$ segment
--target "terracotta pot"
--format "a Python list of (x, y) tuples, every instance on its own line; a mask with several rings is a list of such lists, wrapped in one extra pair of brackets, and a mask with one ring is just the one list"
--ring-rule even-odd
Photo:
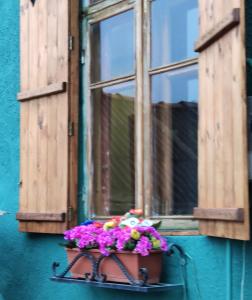
[[(130, 275), (136, 280), (141, 280), (143, 279), (139, 271), (140, 268), (148, 268), (148, 283), (158, 283), (160, 279), (162, 260), (162, 251), (153, 251), (147, 256), (143, 256), (127, 251), (117, 252), (115, 251), (116, 256), (118, 257), (127, 269)], [(106, 281), (127, 283), (129, 282), (126, 276), (122, 272), (117, 264), (109, 257), (105, 257), (101, 263), (99, 272), (106, 275)], [(92, 273), (92, 267), (90, 263), (86, 257), (81, 257), (70, 270), (73, 278), (83, 278), (85, 273)], [(66, 249), (69, 263), (80, 253), (80, 250), (76, 249)], [(94, 249), (87, 251), (83, 251), (90, 253), (97, 259), (101, 254), (98, 250)]]

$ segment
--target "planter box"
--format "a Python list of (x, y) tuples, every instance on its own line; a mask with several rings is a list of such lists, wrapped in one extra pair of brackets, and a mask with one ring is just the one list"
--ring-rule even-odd
[[(136, 254), (129, 251), (123, 251), (121, 252), (114, 252), (120, 260), (124, 265), (131, 276), (136, 280), (142, 280), (142, 276), (138, 273), (140, 268), (146, 268), (148, 271), (148, 279), (147, 283), (158, 283), (160, 280), (161, 269), (162, 263), (162, 251), (152, 251), (150, 255), (146, 256), (141, 256), (140, 254)], [(100, 274), (106, 274), (106, 281), (127, 283), (129, 282), (126, 276), (122, 272), (117, 264), (109, 257), (105, 257), (100, 265)], [(85, 257), (81, 257), (75, 264), (71, 269), (72, 277), (77, 278), (83, 278), (85, 273), (92, 273), (92, 267), (90, 262)], [(81, 252), (77, 249), (66, 249), (69, 263)], [(101, 255), (99, 251), (94, 249), (87, 251), (83, 251), (90, 253), (97, 259)]]

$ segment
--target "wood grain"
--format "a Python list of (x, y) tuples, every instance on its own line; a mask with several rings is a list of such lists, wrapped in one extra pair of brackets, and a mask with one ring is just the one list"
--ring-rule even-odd
[(231, 13), (228, 14), (224, 19), (219, 22), (198, 40), (195, 45), (195, 51), (197, 52), (201, 52), (215, 42), (224, 35), (230, 30), (239, 24), (240, 20), (240, 12), (239, 8), (234, 8)]
[(17, 213), (16, 218), (17, 220), (22, 221), (40, 221), (57, 222), (64, 222), (65, 220), (65, 213), (26, 213)]
[(230, 209), (243, 210), (244, 218), (239, 222), (235, 220), (200, 220), (200, 232), (206, 235), (224, 237), (243, 240), (248, 240), (250, 236), (249, 224), (248, 195), (247, 145), (247, 137), (246, 96), (245, 90), (246, 84), (244, 32), (245, 28), (244, 21), (244, 2), (239, 0), (225, 1), (203, 0), (199, 2), (200, 14), (200, 36), (204, 36), (219, 26), (230, 12), (239, 9), (240, 13), (240, 23), (220, 36), (200, 53), (199, 60), (199, 79), (200, 83), (199, 90), (200, 97), (199, 106), (199, 126), (198, 147), (199, 151), (198, 178), (199, 208), (205, 210), (209, 209), (224, 210), (229, 214)]
[(225, 209), (213, 208), (203, 209), (199, 208), (195, 208), (194, 211), (194, 217), (198, 219), (215, 220), (223, 220), (232, 221), (243, 222), (244, 220), (244, 209), (242, 208), (223, 208)]
[[(65, 92), (66, 90), (66, 82), (61, 82), (59, 83), (54, 83), (36, 90), (32, 90), (21, 92), (23, 93), (18, 93), (17, 99), (20, 101), (24, 101), (41, 98), (41, 97), (45, 97), (56, 94)], [(41, 54), (40, 59), (41, 62), (42, 60), (42, 56), (44, 60), (45, 59)], [(42, 63), (41, 65), (41, 69), (42, 67), (47, 65)]]
[[(19, 214), (38, 214), (40, 218), (20, 221), (20, 231), (29, 232), (54, 233), (61, 233), (76, 222), (76, 216), (70, 224), (67, 214), (70, 206), (75, 208), (74, 213), (76, 213), (77, 193), (77, 130), (71, 142), (68, 132), (69, 121), (77, 124), (78, 98), (78, 78), (79, 74), (77, 61), (78, 56), (71, 60), (68, 45), (69, 32), (78, 39), (78, 0), (38, 0), (34, 7), (29, 0), (21, 0), (21, 37), (20, 41), (21, 57), (21, 89), (19, 95), (20, 100), (29, 100), (36, 99), (36, 101), (20, 101), (21, 109), (21, 148), (20, 153), (21, 157), (20, 186), (20, 205)], [(67, 216), (60, 222), (48, 219), (48, 215), (58, 215), (63, 213)], [(74, 53), (78, 54), (78, 42)], [(66, 91), (66, 82), (68, 82), (69, 87)], [(71, 169), (71, 181), (69, 169)], [(69, 145), (74, 142), (74, 146)]]

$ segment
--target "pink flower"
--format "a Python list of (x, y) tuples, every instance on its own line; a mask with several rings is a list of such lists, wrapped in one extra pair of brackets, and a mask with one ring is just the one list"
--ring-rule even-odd
[(168, 247), (166, 239), (162, 238), (155, 228), (151, 226), (141, 226), (140, 224), (136, 224), (133, 229), (127, 226), (125, 228), (115, 224), (115, 227), (107, 228), (105, 230), (103, 224), (98, 222), (88, 221), (81, 225), (75, 227), (70, 230), (65, 231), (64, 235), (64, 239), (70, 241), (71, 246), (75, 245), (80, 249), (99, 249), (102, 255), (108, 256), (112, 250), (116, 250), (120, 251), (125, 250), (133, 251), (134, 253), (138, 253), (143, 256), (148, 255), (152, 249), (159, 249), (163, 251), (167, 251)]
[(138, 242), (134, 250), (134, 253), (138, 253), (142, 255), (142, 256), (146, 256), (150, 254), (149, 253), (152, 248), (152, 244), (148, 238), (144, 236), (142, 236)]

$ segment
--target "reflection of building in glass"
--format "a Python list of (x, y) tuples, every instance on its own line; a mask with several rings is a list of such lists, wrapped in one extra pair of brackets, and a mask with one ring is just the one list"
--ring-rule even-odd
[(94, 98), (93, 111), (94, 115), (93, 130), (94, 154), (94, 188), (95, 212), (100, 215), (113, 214), (121, 214), (135, 206), (135, 187), (134, 150), (134, 98), (117, 93), (116, 94), (106, 93), (100, 90), (96, 90)]
[(152, 105), (152, 127), (153, 167), (153, 211), (157, 214), (167, 215), (176, 214), (192, 214), (192, 211), (197, 202), (197, 134), (198, 112), (198, 104), (194, 102), (181, 101), (174, 104), (159, 102)]

